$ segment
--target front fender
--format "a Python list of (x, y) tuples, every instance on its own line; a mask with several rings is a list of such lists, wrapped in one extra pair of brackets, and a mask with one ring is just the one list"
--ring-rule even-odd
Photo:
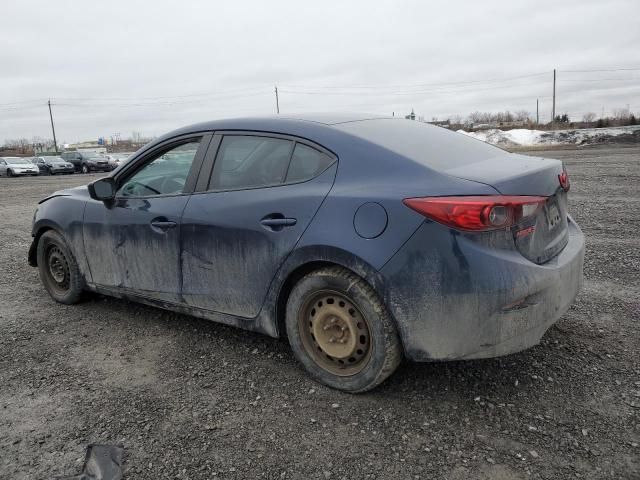
[(54, 230), (64, 238), (76, 261), (81, 273), (87, 281), (91, 280), (90, 274), (86, 260), (83, 238), (82, 228), (85, 204), (85, 200), (69, 196), (56, 196), (39, 205), (35, 213), (32, 228), (32, 235), (33, 239), (28, 254), (29, 265), (37, 266), (37, 245), (40, 237), (46, 230)]

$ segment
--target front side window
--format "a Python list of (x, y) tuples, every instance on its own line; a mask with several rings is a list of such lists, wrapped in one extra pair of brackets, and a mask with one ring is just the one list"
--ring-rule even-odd
[(284, 181), (291, 154), (293, 142), (289, 140), (257, 136), (233, 135), (223, 136), (215, 162), (208, 189), (218, 190), (252, 188), (279, 184)]
[(124, 197), (133, 197), (178, 194), (182, 193), (201, 140), (200, 137), (171, 148), (156, 156), (123, 182), (116, 195)]
[(286, 178), (286, 182), (300, 182), (308, 180), (323, 172), (328, 166), (332, 164), (334, 160), (327, 155), (313, 148), (298, 142), (295, 147)]

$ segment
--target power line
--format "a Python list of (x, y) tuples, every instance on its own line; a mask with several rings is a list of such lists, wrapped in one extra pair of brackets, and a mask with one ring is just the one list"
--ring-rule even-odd
[(457, 82), (420, 83), (422, 84), (368, 85), (335, 86), (291, 85), (280, 85), (286, 88), (308, 88), (345, 89), (352, 88), (365, 89), (388, 88), (413, 88), (446, 86), (465, 85), (483, 83), (501, 82), (511, 80), (547, 75), (550, 72), (541, 72), (535, 73), (508, 77)]
[(580, 70), (558, 70), (559, 72), (566, 73), (583, 73), (602, 72), (606, 72), (629, 71), (640, 71), (640, 68), (618, 68), (614, 69), (602, 69)]
[(46, 101), (46, 99), (42, 98), (44, 99), (39, 99), (19, 101), (15, 102), (5, 103), (0, 104), (0, 107), (5, 106), (9, 106), (25, 104), (30, 103), (41, 103)]
[(55, 97), (61, 100), (89, 100), (120, 101), (125, 101), (130, 100), (134, 101), (155, 100), (165, 100), (186, 98), (206, 96), (224, 96), (229, 94), (234, 95), (246, 92), (259, 90), (264, 91), (263, 87), (246, 87), (248, 88), (234, 89), (218, 92), (205, 92), (186, 94), (182, 95), (164, 96), (136, 97)]
[(401, 96), (437, 93), (461, 93), (482, 91), (509, 88), (516, 88), (534, 85), (542, 85), (548, 83), (537, 81), (508, 86), (500, 85), (494, 86), (469, 88), (468, 86), (460, 88), (447, 88), (409, 91), (391, 92), (360, 92), (338, 91), (299, 90), (280, 89), (279, 91), (283, 93), (311, 95), (367, 96)]

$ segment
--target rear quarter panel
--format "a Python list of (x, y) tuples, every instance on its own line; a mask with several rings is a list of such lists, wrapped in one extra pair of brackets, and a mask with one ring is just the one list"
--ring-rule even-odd
[[(386, 149), (354, 137), (345, 135), (345, 140), (335, 147), (340, 158), (334, 186), (297, 247), (322, 246), (336, 248), (353, 253), (378, 271), (412, 234), (425, 219), (402, 203), (404, 198), (424, 196), (496, 194), (496, 190), (487, 185), (442, 174)], [(375, 202), (383, 207), (387, 215), (387, 225), (383, 232), (374, 238), (364, 238), (357, 233), (354, 224), (354, 217), (359, 207), (370, 202)]]

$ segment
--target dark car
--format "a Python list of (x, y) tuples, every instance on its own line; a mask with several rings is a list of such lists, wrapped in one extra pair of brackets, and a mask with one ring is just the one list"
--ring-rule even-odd
[(73, 174), (75, 170), (74, 165), (58, 156), (43, 156), (31, 158), (31, 162), (38, 167), (40, 174), (46, 175), (65, 174)]
[(214, 121), (175, 130), (143, 148), (116, 172), (87, 186), (58, 192), (40, 202), (34, 220), (29, 263), (38, 267), (45, 288), (58, 303), (77, 303), (85, 290), (125, 298), (275, 336), (287, 336), (296, 357), (315, 379), (338, 389), (357, 393), (373, 388), (393, 372), (403, 357), (417, 361), (471, 359), (504, 355), (533, 346), (574, 301), (582, 281), (584, 236), (568, 213), (569, 179), (561, 161), (511, 154), (480, 141), (434, 126), (405, 119), (316, 116), (302, 119), (273, 118)]
[(93, 172), (97, 171), (106, 172), (113, 170), (113, 168), (108, 159), (101, 153), (86, 151), (68, 151), (61, 154), (62, 159), (74, 165), (75, 171), (85, 173)]

